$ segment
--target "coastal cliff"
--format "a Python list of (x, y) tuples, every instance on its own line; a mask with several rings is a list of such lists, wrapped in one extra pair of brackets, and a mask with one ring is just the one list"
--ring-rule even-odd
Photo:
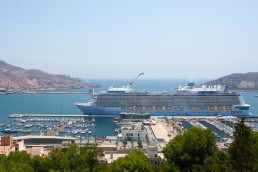
[(229, 89), (234, 90), (258, 90), (258, 72), (250, 72), (246, 73), (237, 73), (225, 76), (215, 80), (210, 81), (205, 83), (207, 85), (227, 85)]
[(45, 72), (38, 70), (34, 69), (28, 70), (18, 67), (9, 64), (1, 60), (0, 61), (0, 88), (4, 88), (11, 89), (19, 91), (30, 90), (45, 90), (58, 89), (79, 88), (89, 88), (96, 87), (99, 85), (97, 84), (91, 84), (83, 83), (81, 80), (72, 78), (70, 76), (66, 75), (57, 75), (49, 74)]

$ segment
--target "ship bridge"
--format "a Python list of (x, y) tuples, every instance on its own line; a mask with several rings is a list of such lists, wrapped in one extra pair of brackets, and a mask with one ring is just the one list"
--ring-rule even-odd
[(124, 93), (128, 93), (133, 92), (133, 89), (129, 87), (131, 86), (129, 86), (115, 87), (111, 86), (112, 87), (108, 87), (110, 88), (106, 91), (109, 93), (117, 93), (121, 92)]
[(202, 94), (210, 94), (221, 93), (225, 93), (226, 91), (226, 86), (224, 85), (215, 85), (211, 86), (209, 85), (205, 85), (195, 86), (194, 83), (190, 83), (186, 86), (181, 88), (180, 86), (177, 90), (178, 93), (185, 93)]

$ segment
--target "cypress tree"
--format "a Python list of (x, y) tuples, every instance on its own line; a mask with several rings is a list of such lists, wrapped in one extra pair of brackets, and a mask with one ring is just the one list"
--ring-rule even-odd
[(245, 124), (245, 119), (246, 118), (242, 117), (235, 127), (234, 136), (234, 140), (230, 146), (229, 148), (229, 152), (231, 156), (230, 159), (231, 159), (232, 167), (235, 171), (243, 172), (244, 171), (250, 171), (251, 167), (251, 155), (251, 132), (252, 132), (251, 128), (246, 125)]

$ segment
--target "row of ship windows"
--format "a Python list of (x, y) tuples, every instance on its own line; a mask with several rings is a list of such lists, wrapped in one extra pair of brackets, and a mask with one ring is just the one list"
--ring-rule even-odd
[[(210, 106), (206, 105), (184, 105), (186, 106), (180, 105), (174, 105), (171, 107), (186, 108), (198, 107), (202, 109), (208, 109), (206, 108)], [(143, 106), (137, 105), (135, 106), (137, 107), (152, 107), (157, 106), (155, 107), (162, 106), (160, 107), (167, 106), (172, 106), (170, 105), (151, 105)], [(112, 105), (114, 106), (110, 105), (105, 105), (103, 106), (98, 106), (101, 107), (128, 107), (125, 105), (116, 106)], [(222, 104), (217, 104), (219, 105), (214, 105), (215, 108), (215, 106), (219, 107), (221, 107), (224, 105)], [(130, 106), (134, 106), (136, 105), (130, 105)], [(243, 110), (245, 109), (240, 109)], [(228, 106), (230, 106), (229, 104)]]
[(166, 100), (156, 99), (151, 99), (147, 100), (143, 99), (99, 99), (96, 101), (101, 102), (107, 102), (105, 101), (118, 102), (116, 101), (121, 102), (119, 101), (128, 102), (132, 101), (147, 102), (239, 102), (239, 100), (237, 99), (208, 99), (210, 100), (204, 99), (176, 99), (178, 100), (170, 99)]
[[(201, 109), (208, 109), (206, 108), (210, 106), (205, 105), (207, 106), (180, 106), (174, 105), (170, 107), (184, 108), (191, 109), (193, 107), (199, 107)], [(160, 107), (158, 106), (163, 107), (162, 105), (150, 106), (152, 105), (144, 106), (138, 106), (140, 105), (134, 107)], [(105, 107), (119, 107), (117, 106), (102, 106)], [(216, 107), (223, 107), (223, 105), (219, 105)], [(165, 107), (169, 107), (169, 105), (165, 105), (167, 106), (163, 106)], [(118, 106), (121, 107), (127, 107), (125, 106)], [(131, 106), (127, 106), (129, 107), (133, 107), (133, 105)], [(240, 109), (243, 110), (245, 109)], [(99, 107), (101, 107), (100, 105)], [(212, 111), (212, 108), (211, 109)]]
[(175, 103), (185, 104), (194, 103), (221, 103), (238, 104), (241, 102), (237, 101), (224, 101), (226, 100), (222, 101), (161, 101), (157, 100), (149, 101), (133, 100), (129, 101), (117, 100), (113, 100), (111, 101), (97, 101), (97, 103), (107, 103), (105, 102), (111, 103), (115, 103), (113, 104), (120, 103), (128, 104), (133, 103), (145, 104), (154, 103), (161, 103), (165, 104), (170, 103), (174, 104)]
[(202, 95), (194, 94), (134, 94), (130, 93), (130, 95), (128, 94), (98, 94), (99, 97), (109, 97), (113, 96), (118, 97), (156, 97), (154, 98), (159, 97), (236, 97), (240, 95), (238, 94), (215, 94), (211, 95), (205, 94), (207, 95), (203, 94)]
[[(191, 110), (199, 110), (202, 108), (196, 107), (182, 107), (166, 106), (128, 106), (123, 109), (132, 110), (181, 110), (185, 109), (186, 111), (186, 109)], [(234, 108), (231, 106), (209, 106), (206, 108), (204, 109), (211, 110), (231, 110)], [(247, 108), (246, 110), (248, 110)]]
[(105, 98), (109, 97), (120, 98), (138, 98), (143, 99), (154, 98), (156, 99), (160, 98), (164, 99), (163, 98), (167, 99), (180, 98), (188, 98), (186, 99), (199, 98), (197, 99), (202, 98), (238, 98), (238, 96), (234, 95), (235, 96), (225, 95), (226, 96), (219, 95), (215, 96), (217, 95), (203, 96), (204, 95), (198, 96), (192, 96), (186, 95), (188, 96), (183, 95), (179, 96), (166, 96), (162, 95), (164, 96), (156, 95), (158, 96), (153, 95), (149, 96), (133, 95), (125, 95), (127, 96), (121, 95), (98, 95), (98, 98)]
[(105, 96), (107, 97), (98, 97), (98, 100), (111, 100), (115, 99), (126, 100), (124, 99), (129, 100), (139, 100), (137, 99), (144, 100), (154, 100), (152, 99), (157, 100), (181, 100), (179, 99), (188, 100), (211, 100), (215, 99), (222, 100), (226, 99), (231, 100), (238, 100), (238, 97), (148, 97), (130, 96), (126, 97), (116, 96), (107, 96), (109, 97)]
[(171, 102), (163, 102), (159, 101), (151, 102), (147, 102), (133, 101), (127, 102), (119, 101), (111, 102), (113, 101), (107, 102), (108, 101), (103, 102), (99, 102), (99, 101), (95, 103), (99, 106), (158, 106), (156, 105), (161, 106), (207, 106), (211, 105), (216, 106), (222, 106), (226, 105), (241, 104), (238, 102), (175, 102), (177, 103)]
[(97, 99), (101, 101), (102, 100), (102, 101), (111, 100), (134, 100), (149, 101), (155, 100), (168, 101), (178, 101), (182, 100), (187, 101), (206, 101), (217, 100), (221, 101), (222, 100), (234, 101), (238, 101), (240, 99), (223, 98), (225, 99), (221, 98), (212, 98), (204, 99), (206, 98), (194, 99), (186, 99), (188, 98), (182, 99), (184, 98), (176, 99), (145, 99), (129, 98), (107, 98), (105, 99)]

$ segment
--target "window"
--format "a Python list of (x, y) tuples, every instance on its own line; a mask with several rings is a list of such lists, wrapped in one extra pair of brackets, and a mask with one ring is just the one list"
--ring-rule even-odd
[(133, 137), (133, 133), (126, 133), (126, 136), (129, 137)]

